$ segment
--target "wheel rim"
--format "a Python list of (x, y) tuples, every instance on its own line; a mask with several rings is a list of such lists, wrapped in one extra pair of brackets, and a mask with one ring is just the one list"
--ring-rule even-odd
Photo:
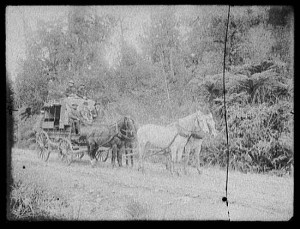
[(73, 152), (71, 143), (66, 139), (62, 139), (60, 143), (60, 148), (61, 160), (68, 165), (70, 165), (73, 159)]
[(38, 148), (37, 153), (39, 158), (43, 160), (43, 161), (47, 161), (49, 157), (50, 153), (49, 147), (48, 144), (49, 140), (46, 132), (43, 131), (36, 134), (36, 141)]

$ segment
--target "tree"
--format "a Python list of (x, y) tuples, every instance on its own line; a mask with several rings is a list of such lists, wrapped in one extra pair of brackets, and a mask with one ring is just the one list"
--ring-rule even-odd
[(100, 17), (94, 13), (91, 7), (73, 7), (70, 11), (68, 17), (68, 29), (73, 50), (72, 54), (70, 67), (77, 73), (75, 74), (80, 74), (80, 71), (85, 68), (91, 68), (91, 64), (95, 61), (99, 61), (98, 51), (101, 46), (101, 44), (107, 42), (111, 35), (114, 27), (116, 26), (116, 22), (115, 18), (109, 15), (104, 16)]
[(32, 108), (33, 113), (37, 113), (40, 109), (44, 101), (46, 100), (48, 92), (47, 89), (47, 78), (43, 75), (42, 71), (42, 67), (38, 61), (30, 60), (26, 60), (23, 62), (22, 71), (18, 75), (15, 83), (16, 83), (15, 87), (16, 89), (15, 98), (20, 107), (24, 105), (28, 106)]
[(176, 59), (181, 58), (180, 52), (181, 52), (179, 40), (180, 36), (178, 28), (178, 21), (175, 15), (175, 8), (171, 7), (166, 7), (156, 8), (157, 11), (151, 15), (151, 23), (142, 40), (143, 48), (144, 53), (149, 56), (152, 63), (154, 65), (160, 66), (161, 70), (160, 76), (161, 76), (165, 86), (165, 91), (170, 109), (172, 99), (173, 101), (172, 90), (177, 89), (172, 86), (182, 75), (176, 74), (180, 68), (176, 69), (178, 65), (175, 65)]
[(39, 21), (37, 31), (33, 33), (27, 45), (28, 53), (22, 65), (22, 70), (16, 80), (18, 95), (18, 100), (22, 106), (24, 104), (35, 106), (37, 110), (43, 102), (49, 98), (49, 89), (52, 89), (51, 95), (61, 96), (67, 81), (72, 78), (78, 84), (82, 82), (87, 83), (87, 89), (97, 91), (94, 87), (95, 83), (88, 79), (90, 77), (94, 79), (103, 76), (103, 70), (105, 70), (105, 64), (102, 56), (105, 42), (109, 39), (114, 23), (114, 18), (108, 15), (101, 17), (97, 15), (87, 7), (75, 7), (70, 10), (68, 17), (68, 21), (56, 20), (47, 22)]
[[(194, 72), (203, 76), (207, 74), (215, 74), (221, 72), (223, 64), (224, 45), (227, 19), (227, 12), (228, 8), (217, 8), (218, 10), (213, 11), (208, 6), (207, 11), (211, 13), (207, 15), (199, 15), (196, 19), (192, 18), (188, 20), (189, 27), (191, 28), (187, 42), (190, 47), (190, 55), (186, 55), (188, 61)], [(265, 22), (267, 7), (231, 7), (228, 32), (226, 67), (228, 71), (231, 66), (236, 66), (245, 63), (246, 58), (249, 53), (247, 49), (250, 44), (254, 45), (254, 43), (258, 46), (260, 41), (265, 41), (270, 37), (269, 32), (264, 40), (263, 38), (264, 32), (266, 32), (266, 28), (262, 26)], [(272, 43), (266, 44), (264, 43), (260, 45), (264, 48), (261, 52), (267, 52), (265, 46), (269, 47), (268, 50), (272, 47)], [(249, 30), (257, 26), (260, 26), (261, 30), (257, 29), (250, 31)], [(249, 35), (252, 35), (255, 30), (255, 34), (250, 38), (252, 42), (249, 42)], [(260, 40), (254, 41), (257, 35), (259, 35)]]

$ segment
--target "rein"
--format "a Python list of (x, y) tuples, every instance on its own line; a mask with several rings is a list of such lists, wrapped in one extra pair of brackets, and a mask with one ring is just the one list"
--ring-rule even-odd
[[(131, 137), (129, 137), (125, 134), (127, 133), (123, 134), (121, 130), (120, 130), (119, 134), (122, 135), (120, 136), (128, 140), (134, 140), (135, 138), (135, 136)], [(124, 131), (127, 132), (129, 131)]]

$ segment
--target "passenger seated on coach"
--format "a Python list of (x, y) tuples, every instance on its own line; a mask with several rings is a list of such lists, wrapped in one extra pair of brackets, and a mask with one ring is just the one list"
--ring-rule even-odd
[(87, 93), (85, 87), (85, 85), (83, 84), (81, 84), (78, 89), (77, 94), (78, 97), (85, 99), (87, 98)]
[(77, 91), (75, 85), (74, 86), (74, 82), (75, 81), (71, 80), (69, 82), (68, 88), (67, 86), (65, 93), (65, 96), (68, 97), (76, 96)]

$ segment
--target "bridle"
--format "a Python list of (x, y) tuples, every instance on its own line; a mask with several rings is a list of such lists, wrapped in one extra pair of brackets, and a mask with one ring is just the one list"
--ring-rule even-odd
[[(198, 132), (195, 130), (193, 131), (189, 131), (190, 133), (187, 137), (186, 135), (187, 139), (187, 140), (184, 146), (184, 152), (185, 154), (185, 150), (186, 146), (190, 140), (193, 136), (193, 133), (191, 132)], [(206, 123), (208, 127), (210, 134), (211, 134), (213, 133), (212, 128), (208, 122), (207, 121), (206, 119)], [(197, 123), (199, 127), (201, 126), (200, 123), (198, 115), (197, 114), (196, 119)], [(200, 131), (202, 130), (197, 130)], [(205, 130), (204, 132), (206, 132)], [(196, 127), (195, 128), (196, 130)]]
[[(122, 118), (116, 122), (112, 124), (108, 127), (109, 129), (113, 127), (114, 129), (115, 127), (115, 131), (116, 133), (111, 136), (107, 141), (99, 146), (99, 147), (109, 143), (114, 137), (118, 136), (122, 135), (120, 136), (131, 140), (135, 138), (130, 138), (127, 136), (121, 133), (121, 130), (123, 129), (119, 128), (119, 124), (122, 122)], [(125, 123), (125, 119), (129, 117), (125, 117), (124, 120)]]
[[(182, 135), (182, 134), (181, 132), (180, 135), (181, 135), (184, 137), (188, 137), (192, 135), (193, 133), (202, 131), (202, 127), (201, 129), (200, 125), (201, 127), (200, 123), (198, 115), (197, 115), (194, 121), (197, 121), (197, 124), (199, 128), (200, 129), (196, 130), (196, 125), (194, 130), (189, 130), (184, 127), (182, 127), (179, 123), (179, 119), (176, 123), (176, 124), (179, 128), (184, 130), (186, 132), (190, 134), (186, 135)], [(207, 127), (209, 128), (209, 132), (212, 133), (211, 127)], [(204, 132), (206, 132), (205, 130)]]

